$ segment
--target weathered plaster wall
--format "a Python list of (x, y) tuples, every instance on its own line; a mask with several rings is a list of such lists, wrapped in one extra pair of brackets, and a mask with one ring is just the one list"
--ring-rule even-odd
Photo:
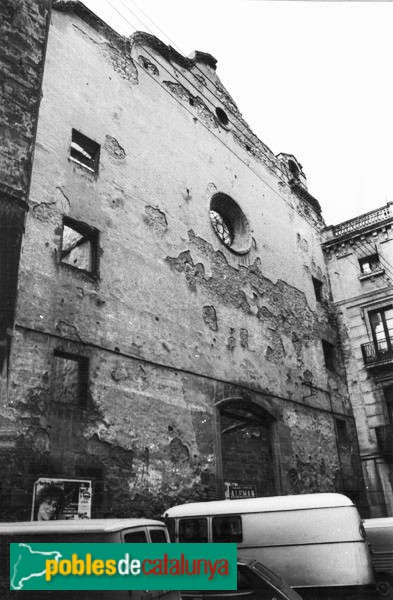
[[(342, 456), (356, 459), (356, 448), (337, 448), (333, 412), (352, 422), (344, 376), (338, 360), (335, 374), (325, 369), (321, 339), (336, 343), (337, 335), (319, 237), (320, 217), (302, 195), (294, 193), (281, 162), (252, 134), (217, 77), (212, 56), (198, 54), (193, 61), (183, 59), (144, 34), (126, 43), (73, 13), (54, 11), (50, 32), (28, 218), (22, 256), (16, 336), (12, 362), (12, 393), (6, 416), (18, 431), (15, 479), (23, 480), (22, 450), (31, 453), (40, 475), (89, 475), (96, 480), (101, 500), (96, 509), (107, 514), (158, 514), (163, 507), (188, 498), (216, 497), (222, 493), (222, 473), (215, 401), (237, 396), (247, 403), (258, 402), (273, 416), (274, 477), (277, 493), (342, 489)], [(59, 408), (52, 389), (53, 353), (55, 349), (84, 355), (90, 359), (89, 398), (84, 410)], [(99, 278), (92, 278), (59, 262), (63, 214), (99, 229)], [(220, 191), (234, 198), (248, 219), (253, 240), (249, 254), (235, 255), (220, 243), (211, 226), (209, 214), (211, 196)], [(72, 127), (102, 145), (98, 177), (68, 159)], [(315, 300), (311, 275), (324, 282), (322, 303)], [(231, 113), (229, 126), (223, 127), (214, 112), (217, 105)], [(352, 489), (362, 487), (359, 478)]]

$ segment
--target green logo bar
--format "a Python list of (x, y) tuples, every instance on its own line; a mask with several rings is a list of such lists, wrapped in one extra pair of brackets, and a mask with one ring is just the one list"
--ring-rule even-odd
[(232, 543), (220, 544), (163, 544), (81, 543), (10, 543), (10, 590), (190, 590), (233, 590), (237, 588), (237, 545)]

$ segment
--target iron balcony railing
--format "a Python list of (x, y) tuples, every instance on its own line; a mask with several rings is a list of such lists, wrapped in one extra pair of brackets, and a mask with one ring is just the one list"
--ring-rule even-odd
[(392, 459), (393, 457), (393, 428), (391, 424), (378, 426), (375, 429), (378, 445), (380, 450), (383, 455)]
[(378, 365), (391, 362), (393, 361), (393, 338), (390, 338), (390, 340), (384, 340), (377, 343), (372, 342), (366, 343), (361, 345), (362, 352), (365, 365), (368, 366)]
[(359, 216), (344, 222), (333, 227), (333, 236), (337, 237), (355, 232), (362, 229), (384, 221), (392, 217), (393, 217), (393, 203), (388, 203), (386, 206)]

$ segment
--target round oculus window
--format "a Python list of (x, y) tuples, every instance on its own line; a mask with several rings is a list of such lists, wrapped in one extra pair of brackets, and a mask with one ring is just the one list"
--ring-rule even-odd
[(222, 125), (226, 127), (229, 123), (229, 119), (227, 114), (222, 108), (218, 107), (216, 107), (215, 111), (218, 118), (218, 119)]
[(210, 220), (213, 229), (220, 242), (233, 252), (239, 254), (245, 254), (250, 250), (252, 241), (248, 220), (239, 206), (232, 198), (225, 194), (221, 193), (217, 193), (212, 197), (210, 205)]

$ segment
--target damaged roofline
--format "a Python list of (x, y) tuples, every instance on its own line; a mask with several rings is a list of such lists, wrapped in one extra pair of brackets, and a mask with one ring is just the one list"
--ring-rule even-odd
[(184, 68), (189, 69), (198, 64), (204, 64), (208, 66), (213, 70), (216, 70), (217, 60), (209, 53), (195, 50), (190, 57), (186, 57), (169, 45), (167, 45), (158, 38), (152, 34), (141, 31), (136, 31), (128, 37), (120, 34), (83, 4), (80, 0), (54, 0), (53, 5), (53, 9), (62, 12), (74, 13), (98, 31), (107, 31), (111, 37), (115, 36), (119, 40), (128, 40), (133, 44), (147, 45), (163, 57), (168, 62), (174, 62)]
[(79, 0), (53, 0), (52, 9), (62, 12), (74, 13), (96, 30), (107, 35), (112, 39), (119, 41), (124, 41), (128, 39), (117, 32), (109, 25), (88, 8)]
[[(199, 64), (207, 66), (214, 71), (216, 71), (217, 61), (211, 54), (200, 51), (194, 51), (190, 57), (186, 57), (171, 46), (164, 43), (157, 37), (149, 33), (137, 31), (128, 37), (118, 33), (104, 21), (89, 9), (79, 0), (53, 0), (53, 9), (62, 12), (74, 13), (97, 31), (107, 36), (116, 44), (120, 43), (133, 45), (147, 46), (162, 57), (165, 61), (171, 64), (175, 63), (179, 66), (185, 69), (190, 70)], [(288, 180), (288, 185), (293, 193), (307, 202), (309, 206), (313, 209), (320, 219), (322, 211), (319, 202), (306, 190), (292, 180)], [(284, 174), (279, 158), (280, 155), (275, 155), (250, 129), (250, 133), (258, 140), (258, 142), (263, 148), (267, 148), (276, 162), (276, 166)], [(238, 111), (238, 107), (231, 97), (231, 101), (235, 110)], [(240, 120), (249, 128), (240, 115)], [(296, 158), (292, 155), (288, 154), (287, 156), (292, 156), (301, 167)]]
[(209, 53), (198, 51), (194, 51), (190, 57), (186, 57), (169, 45), (167, 45), (154, 35), (139, 31), (137, 31), (131, 35), (130, 38), (132, 44), (146, 45), (159, 54), (168, 62), (170, 63), (174, 62), (185, 69), (190, 69), (197, 64), (204, 64), (208, 66), (213, 70), (216, 70), (217, 60)]

